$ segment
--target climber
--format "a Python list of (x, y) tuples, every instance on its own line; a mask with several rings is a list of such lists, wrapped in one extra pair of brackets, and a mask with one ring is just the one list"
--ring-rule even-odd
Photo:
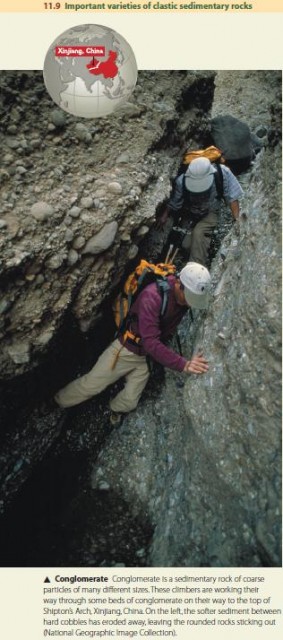
[(123, 415), (135, 409), (149, 377), (149, 371), (147, 361), (147, 356), (151, 357), (162, 365), (176, 371), (192, 374), (205, 374), (208, 370), (208, 363), (201, 351), (194, 355), (188, 360), (174, 351), (164, 343), (171, 337), (186, 312), (189, 308), (202, 309), (207, 307), (209, 299), (210, 275), (207, 269), (202, 265), (190, 262), (183, 268), (178, 276), (172, 275), (168, 276), (169, 289), (166, 310), (163, 316), (160, 316), (162, 303), (161, 294), (155, 282), (148, 285), (140, 292), (129, 311), (130, 321), (129, 326), (133, 337), (137, 337), (139, 341), (129, 338), (124, 342), (121, 335), (105, 350), (89, 373), (75, 380), (57, 392), (54, 399), (61, 408), (66, 408), (79, 404), (99, 393), (122, 377), (126, 378), (125, 386), (110, 403), (111, 414), (110, 419), (111, 424), (117, 426), (121, 422)]
[(192, 229), (189, 260), (207, 266), (208, 255), (212, 234), (217, 224), (219, 207), (222, 196), (229, 206), (234, 221), (239, 221), (239, 198), (243, 195), (243, 191), (238, 181), (229, 168), (222, 164), (215, 166), (205, 157), (194, 159), (189, 165), (186, 172), (176, 177), (171, 196), (165, 209), (157, 221), (158, 228), (162, 228), (166, 222), (169, 215), (173, 215), (174, 223), (178, 224), (179, 220), (189, 222)]

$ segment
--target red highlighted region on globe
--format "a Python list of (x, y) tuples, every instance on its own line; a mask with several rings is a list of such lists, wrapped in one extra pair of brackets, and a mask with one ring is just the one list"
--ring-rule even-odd
[(99, 61), (93, 57), (92, 62), (86, 65), (90, 73), (94, 75), (103, 75), (105, 79), (110, 78), (114, 78), (118, 73), (118, 68), (115, 63), (117, 56), (116, 52), (110, 50), (108, 58), (106, 61)]

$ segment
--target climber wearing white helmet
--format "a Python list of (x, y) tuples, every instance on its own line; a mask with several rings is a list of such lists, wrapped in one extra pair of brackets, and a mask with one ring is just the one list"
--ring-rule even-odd
[(237, 179), (228, 167), (222, 164), (216, 165), (212, 164), (208, 158), (202, 157), (191, 161), (185, 173), (180, 174), (175, 181), (172, 193), (167, 206), (158, 220), (158, 226), (162, 227), (167, 220), (168, 216), (172, 215), (175, 223), (182, 221), (189, 221), (192, 229), (189, 260), (200, 264), (207, 265), (209, 248), (213, 231), (217, 225), (220, 202), (222, 197), (230, 208), (234, 220), (239, 219), (239, 198), (243, 195), (243, 191)]
[(169, 285), (165, 312), (161, 318), (162, 295), (155, 281), (147, 285), (138, 295), (131, 307), (129, 313), (128, 333), (130, 337), (125, 340), (120, 336), (105, 350), (89, 373), (76, 379), (58, 392), (54, 398), (61, 408), (75, 406), (99, 393), (122, 377), (126, 378), (125, 387), (110, 401), (111, 417), (111, 424), (117, 424), (120, 420), (122, 415), (135, 409), (148, 380), (149, 374), (147, 360), (148, 356), (162, 365), (179, 372), (194, 374), (205, 374), (208, 369), (208, 363), (201, 352), (196, 354), (189, 360), (176, 352), (166, 344), (168, 340), (175, 332), (178, 325), (189, 308), (198, 309), (205, 309), (209, 303), (210, 274), (205, 267), (197, 263), (190, 262), (181, 271), (179, 276), (169, 275), (167, 279)]

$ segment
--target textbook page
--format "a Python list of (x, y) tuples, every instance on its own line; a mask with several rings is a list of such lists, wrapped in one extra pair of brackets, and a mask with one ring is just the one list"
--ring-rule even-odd
[[(283, 0), (256, 0), (233, 2), (159, 2), (133, 0), (117, 2), (43, 2), (39, 0), (0, 0), (0, 100), (3, 113), (12, 115), (8, 128), (3, 120), (2, 134), (9, 144), (1, 153), (0, 187), (3, 195), (0, 234), (6, 233), (5, 202), (14, 237), (21, 240), (19, 221), (14, 213), (20, 192), (22, 176), (30, 171), (34, 205), (42, 200), (40, 188), (34, 177), (33, 150), (41, 163), (42, 138), (32, 135), (33, 151), (29, 151), (30, 141), (17, 138), (21, 121), (34, 106), (31, 86), (34, 78), (37, 104), (49, 97), (53, 120), (46, 124), (46, 138), (52, 140), (53, 175), (46, 174), (46, 180), (57, 178), (58, 199), (67, 173), (57, 161), (66, 117), (66, 103), (76, 125), (77, 139), (63, 140), (75, 163), (74, 145), (83, 145), (90, 162), (85, 184), (97, 167), (93, 158), (104, 118), (118, 118), (118, 106), (128, 110), (120, 128), (131, 127), (131, 145), (135, 146), (135, 91), (139, 91), (139, 73), (152, 72), (152, 85), (158, 81), (158, 72), (173, 71), (205, 72), (209, 83), (210, 72), (270, 72), (276, 79), (282, 71), (283, 61), (282, 37), (283, 19)], [(210, 564), (142, 565), (143, 548), (137, 561), (93, 564), (89, 560), (76, 566), (52, 562), (52, 544), (45, 557), (43, 547), (49, 544), (44, 528), (48, 511), (51, 519), (54, 505), (64, 513), (73, 499), (72, 484), (86, 466), (82, 452), (69, 450), (69, 476), (56, 470), (56, 494), (44, 495), (49, 483), (54, 488), (57, 433), (55, 423), (50, 431), (33, 426), (34, 449), (42, 437), (47, 446), (35, 466), (45, 474), (44, 484), (36, 487), (33, 472), (23, 471), (30, 463), (19, 453), (7, 464), (5, 453), (11, 445), (18, 452), (25, 437), (24, 406), (19, 406), (19, 414), (13, 409), (14, 397), (9, 391), (9, 371), (3, 381), (3, 405), (7, 414), (9, 402), (15, 424), (23, 415), (23, 427), (14, 438), (5, 432), (0, 458), (3, 469), (3, 486), (10, 482), (12, 494), (1, 502), (3, 513), (2, 563), (0, 571), (1, 616), (0, 631), (4, 640), (39, 640), (50, 637), (143, 639), (172, 638), (179, 640), (211, 638), (270, 639), (282, 638), (282, 560), (273, 563), (263, 554), (261, 564), (248, 559), (245, 566), (214, 563), (213, 556)], [(19, 289), (37, 280), (39, 286), (45, 286), (39, 270), (29, 271), (28, 258), (20, 251), (14, 263), (13, 238), (8, 246), (11, 278), (16, 274)], [(18, 387), (25, 384), (29, 354), (21, 348), (9, 358), (20, 372)], [(84, 240), (78, 235), (64, 259), (74, 269), (84, 246)], [(51, 204), (42, 203), (30, 213), (37, 224), (50, 224)], [(101, 110), (94, 119), (90, 116), (87, 83), (95, 83), (98, 76), (100, 80), (95, 109)], [(112, 37), (123, 49), (125, 67), (117, 85), (118, 62), (109, 45)], [(99, 239), (101, 252), (113, 242), (117, 228), (107, 211), (108, 236)], [(78, 200), (68, 203), (71, 211), (66, 229), (69, 244), (73, 242), (71, 226), (79, 214)], [(29, 483), (29, 506), (18, 498), (17, 476), (23, 473), (23, 483)], [(4, 315), (9, 308), (9, 281), (4, 276), (0, 303), (0, 313)], [(27, 526), (32, 519), (33, 501), (42, 501), (42, 524)], [(54, 257), (51, 243), (47, 256), (55, 283), (61, 253)], [(65, 536), (62, 548), (69, 543), (78, 524), (74, 518), (72, 530), (57, 529), (54, 537)], [(121, 198), (119, 171), (110, 179), (115, 200)], [(168, 95), (162, 93), (157, 110), (168, 119)], [(82, 39), (79, 45), (71, 37), (76, 33), (97, 33), (97, 41)], [(38, 375), (51, 380), (56, 374), (57, 361), (53, 356), (53, 371), (39, 369)], [(70, 301), (67, 292), (56, 300), (58, 315)], [(70, 344), (65, 346), (66, 370), (76, 334), (70, 330)], [(133, 207), (143, 188), (142, 184), (129, 195), (128, 207)], [(99, 459), (95, 461), (97, 486), (108, 492), (108, 484), (99, 479)], [(120, 156), (120, 169), (129, 151), (119, 148), (119, 139), (112, 139)], [(55, 46), (58, 66), (65, 71), (59, 82), (53, 67)], [(21, 74), (28, 71), (29, 97), (20, 94), (25, 91)], [(73, 71), (84, 64), (83, 76), (75, 72), (77, 87), (67, 90), (74, 79)], [(22, 553), (25, 532), (29, 530), (28, 555)], [(261, 108), (254, 83), (251, 87), (256, 110)], [(101, 185), (97, 198), (97, 212), (105, 196)], [(91, 205), (84, 197), (84, 215), (87, 222)], [(77, 348), (77, 357), (82, 343), (86, 360), (89, 356), (87, 343), (82, 341)], [(13, 325), (6, 324), (1, 339), (13, 332)], [(10, 184), (14, 184), (15, 196), (11, 200), (6, 188)], [(27, 404), (35, 399), (38, 385), (34, 377), (34, 395), (27, 398)], [(16, 269), (25, 264), (26, 282)], [(38, 311), (30, 305), (30, 325)], [(130, 76), (132, 84), (127, 94), (123, 92)], [(103, 446), (108, 447), (109, 434), (102, 437)], [(49, 327), (41, 339), (50, 341)], [(174, 118), (168, 125), (167, 134), (174, 128)], [(144, 222), (141, 233), (147, 233), (150, 228)], [(128, 229), (124, 229), (124, 242), (128, 242)], [(48, 321), (49, 310), (45, 309), (44, 321)], [(49, 456), (54, 451), (54, 468)], [(225, 91), (230, 83), (225, 75)], [(107, 45), (111, 51), (105, 61)], [(158, 184), (163, 198), (162, 180)], [(147, 123), (145, 138), (151, 129)], [(66, 193), (72, 189), (69, 179)], [(81, 510), (85, 503), (82, 491)], [(219, 341), (225, 341), (220, 330)], [(107, 265), (113, 270), (114, 260)]]

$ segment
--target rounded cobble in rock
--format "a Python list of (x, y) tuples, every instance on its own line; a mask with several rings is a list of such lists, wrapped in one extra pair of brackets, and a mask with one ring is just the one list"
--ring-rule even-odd
[(86, 223), (86, 225), (92, 225), (94, 221), (94, 217), (92, 211), (90, 214), (90, 212), (86, 210), (85, 209), (81, 215), (81, 221), (82, 223)]
[(45, 280), (43, 275), (41, 274), (39, 274), (36, 278), (35, 282), (38, 286), (44, 283)]
[(164, 112), (164, 113), (172, 111), (172, 105), (163, 101), (164, 102), (160, 101), (154, 103), (153, 106), (157, 111)]
[(57, 270), (62, 264), (64, 260), (65, 256), (62, 254), (57, 254), (53, 256), (46, 262), (46, 266), (50, 269), (53, 270)]
[(10, 134), (12, 134), (12, 135), (17, 133), (17, 127), (15, 125), (11, 125), (7, 128), (7, 132)]
[(77, 206), (73, 206), (68, 212), (68, 214), (74, 218), (78, 218), (81, 212), (81, 208)]
[(93, 205), (93, 198), (89, 196), (85, 196), (87, 197), (83, 197), (80, 202), (81, 206), (86, 209), (91, 208)]
[(14, 169), (13, 171), (11, 167), (9, 171), (2, 169), (0, 171), (0, 182), (3, 183), (10, 179), (10, 176), (14, 174)]
[(123, 190), (121, 184), (118, 182), (113, 181), (115, 182), (109, 182), (108, 188), (109, 192), (115, 195), (121, 194)]
[(74, 249), (79, 249), (83, 248), (86, 242), (86, 239), (82, 236), (77, 236), (74, 240), (72, 245)]
[(129, 250), (128, 255), (128, 259), (130, 260), (134, 258), (135, 258), (139, 251), (138, 246), (134, 245), (132, 245), (132, 246)]
[(29, 343), (25, 342), (21, 342), (23, 343), (15, 343), (8, 348), (8, 353), (10, 357), (15, 364), (24, 364), (29, 362), (30, 358), (30, 347)]
[(0, 300), (0, 315), (3, 314), (10, 308), (11, 304), (9, 300), (5, 299), (4, 298), (1, 302)]
[(43, 201), (41, 201), (32, 205), (31, 209), (30, 210), (31, 215), (37, 220), (39, 221), (43, 221), (47, 219), (53, 215), (54, 211), (53, 207), (49, 204)]
[(56, 127), (64, 127), (66, 124), (66, 116), (65, 112), (60, 109), (54, 109), (51, 113), (50, 119), (51, 119), (52, 124)]
[(105, 491), (109, 491), (110, 489), (110, 484), (105, 481), (101, 481), (103, 482), (100, 482), (98, 486), (99, 490)]
[(116, 221), (106, 224), (98, 233), (88, 240), (82, 254), (86, 254), (88, 253), (93, 255), (98, 254), (105, 250), (111, 246), (117, 233), (118, 225)]
[(142, 114), (141, 113), (141, 107), (130, 102), (124, 102), (117, 110), (116, 115), (119, 117), (123, 117), (128, 118), (137, 117)]
[(37, 338), (36, 341), (36, 345), (40, 346), (44, 346), (48, 344), (52, 338), (54, 334), (55, 333), (51, 330), (45, 330), (47, 331), (43, 331)]
[(11, 120), (15, 123), (19, 123), (21, 120), (22, 115), (20, 114), (22, 113), (20, 108), (14, 107), (13, 107), (10, 112)]
[(256, 129), (255, 133), (257, 137), (262, 138), (267, 135), (267, 129), (263, 124)]
[(40, 138), (36, 138), (32, 140), (31, 139), (30, 144), (33, 149), (38, 148), (41, 146), (42, 142)]
[(145, 225), (142, 225), (139, 229), (137, 233), (138, 237), (142, 237), (146, 235), (149, 231), (149, 227)]
[(14, 161), (14, 157), (13, 155), (8, 153), (7, 155), (6, 153), (3, 159), (4, 163), (9, 164)]
[(93, 174), (86, 174), (84, 177), (84, 184), (86, 184), (93, 183), (94, 179), (94, 178)]
[(78, 139), (84, 142), (90, 142), (92, 139), (92, 137), (88, 129), (85, 125), (81, 123), (77, 123), (75, 127), (75, 133)]
[(104, 198), (106, 195), (106, 191), (105, 187), (102, 187), (98, 188), (95, 192), (95, 199)]
[(70, 249), (67, 259), (69, 267), (70, 266), (75, 265), (79, 258), (79, 254), (74, 249)]
[(121, 241), (124, 242), (129, 242), (131, 239), (131, 237), (129, 233), (128, 232), (124, 232), (121, 236)]
[(7, 227), (8, 226), (6, 220), (2, 219), (0, 219), (0, 229), (3, 229)]
[(130, 162), (130, 157), (128, 153), (127, 152), (123, 152), (125, 153), (122, 153), (117, 157), (116, 162), (118, 164), (126, 164)]
[(74, 232), (70, 229), (69, 228), (66, 230), (65, 237), (65, 241), (67, 242), (71, 242), (73, 240), (74, 236)]
[(18, 149), (21, 145), (21, 141), (15, 138), (9, 138), (11, 139), (6, 139), (6, 145), (11, 149)]

